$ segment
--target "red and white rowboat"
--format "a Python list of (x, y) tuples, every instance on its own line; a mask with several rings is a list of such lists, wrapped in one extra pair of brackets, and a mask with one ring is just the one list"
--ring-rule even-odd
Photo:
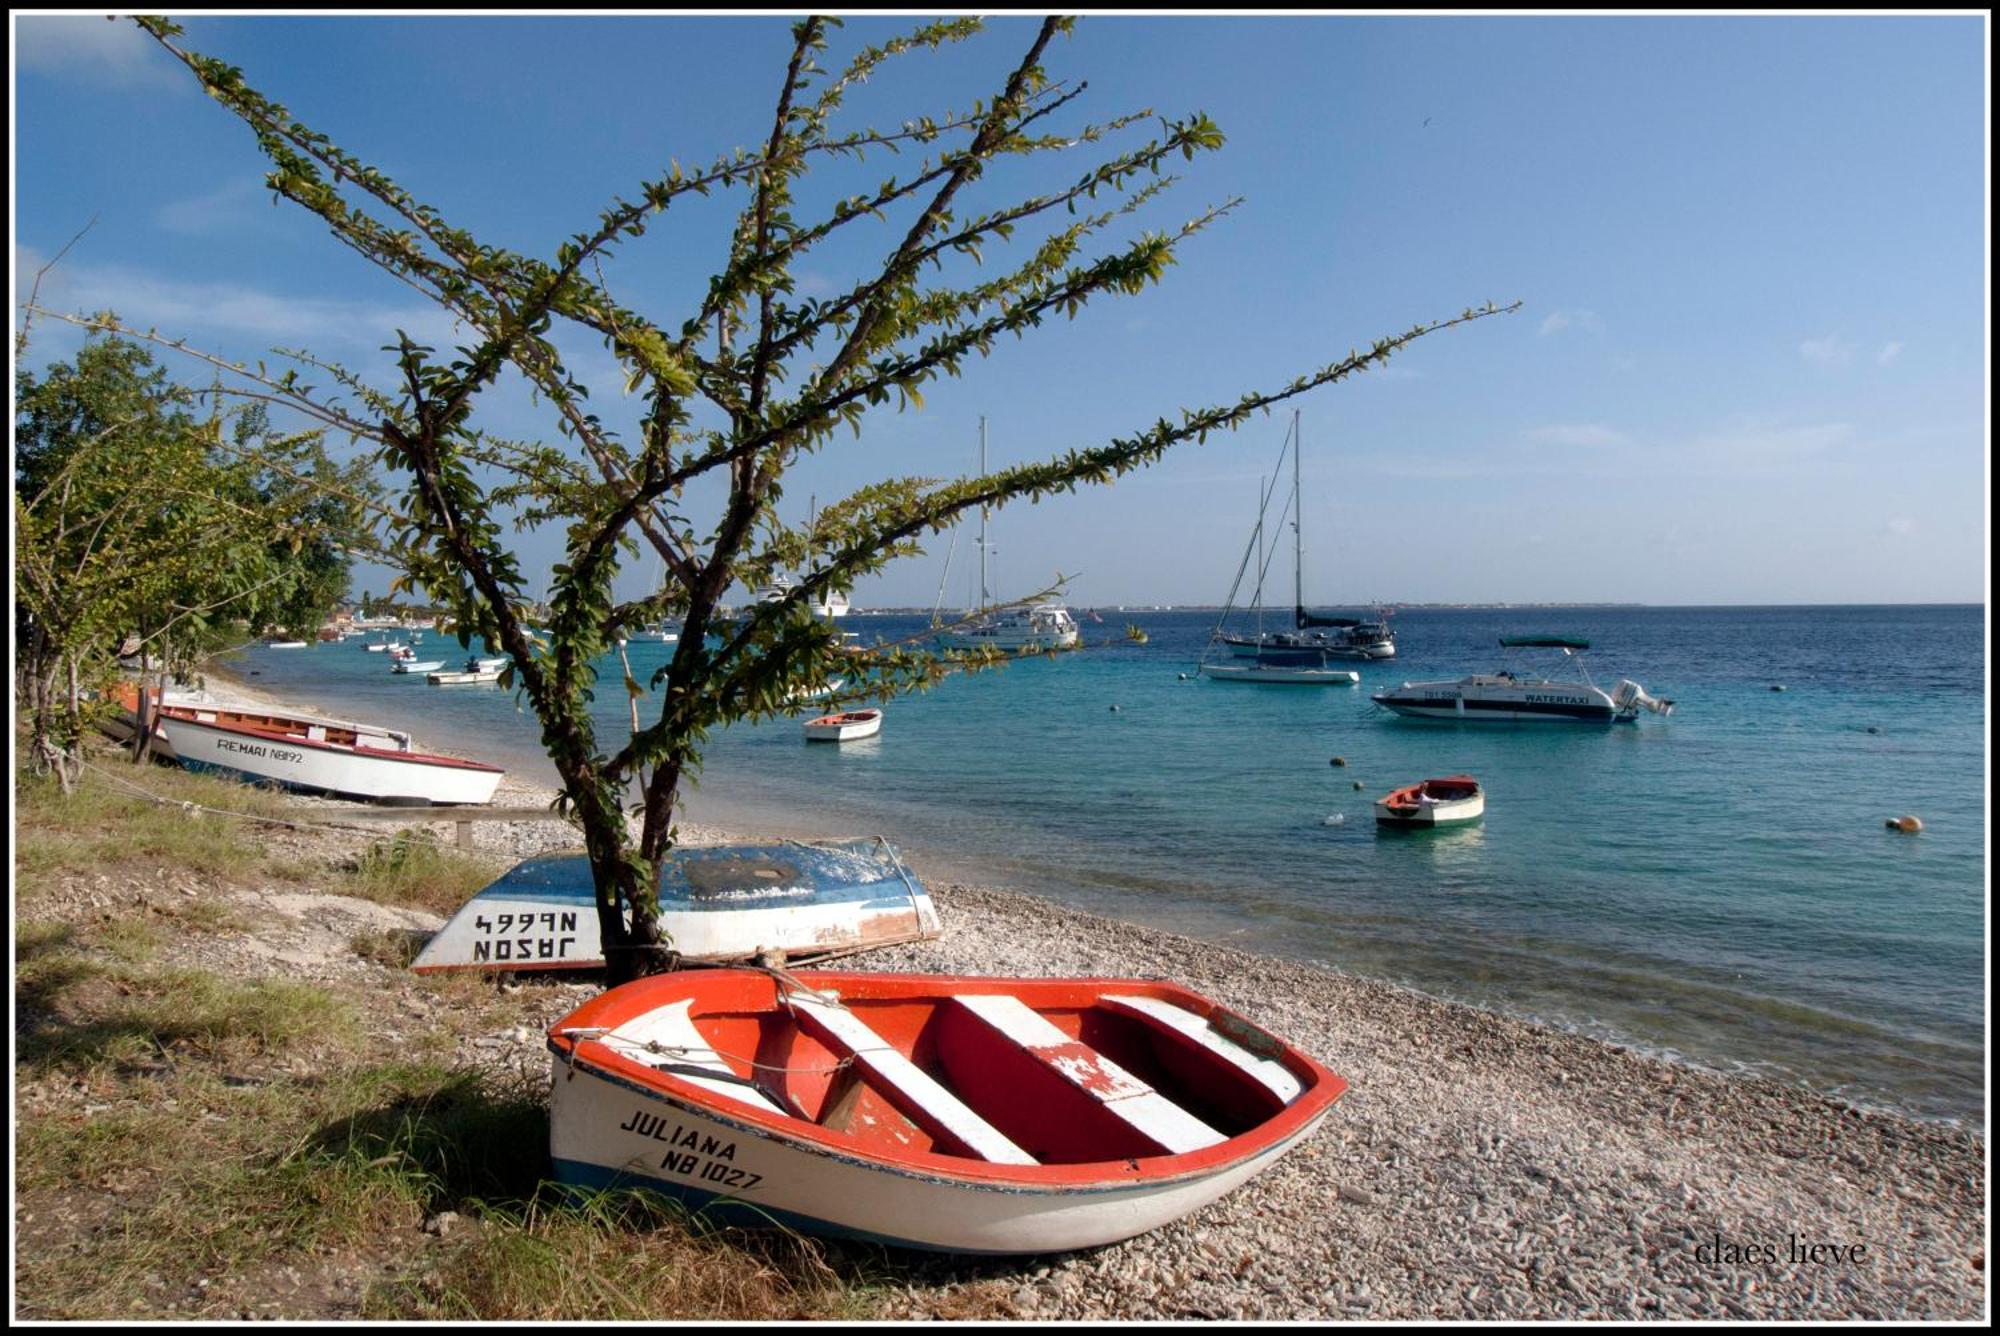
[(822, 716), (805, 722), (803, 726), (806, 739), (810, 741), (847, 741), (873, 736), (881, 732), (883, 711), (873, 708)]
[(1101, 1245), (1151, 1230), (1204, 1206), (1266, 1168), (1313, 1130), (1347, 1083), (1312, 1058), (1199, 995), (1171, 983), (1125, 979), (1012, 979), (815, 971), (697, 970), (645, 978), (601, 994), (552, 1026), (551, 1151), (558, 1179), (578, 1186), (643, 1186), (707, 1208), (710, 1216), (951, 1252), (1044, 1253)]
[(272, 782), (292, 790), (380, 801), (439, 804), (482, 804), (490, 801), (505, 770), (478, 762), (416, 752), (407, 734), (357, 723), (218, 706), (165, 704), (158, 707), (153, 726), (170, 744), (174, 758), (186, 769), (221, 773), (258, 782)]
[(1469, 774), (1431, 779), (1397, 789), (1374, 804), (1378, 822), (1385, 825), (1416, 826), (1426, 827), (1474, 821), (1483, 815), (1484, 795), (1479, 783)]

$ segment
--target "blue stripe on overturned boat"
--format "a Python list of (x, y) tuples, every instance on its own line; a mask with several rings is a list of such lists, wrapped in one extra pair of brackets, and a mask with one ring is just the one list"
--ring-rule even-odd
[[(658, 891), (661, 910), (723, 912), (758, 907), (837, 904), (872, 909), (908, 903), (917, 888), (897, 859), (877, 840), (856, 840), (815, 846), (794, 843), (677, 849), (668, 855)], [(586, 854), (558, 852), (525, 860), (476, 894), (476, 901), (538, 900), (572, 901), (584, 908), (595, 907), (594, 877)]]

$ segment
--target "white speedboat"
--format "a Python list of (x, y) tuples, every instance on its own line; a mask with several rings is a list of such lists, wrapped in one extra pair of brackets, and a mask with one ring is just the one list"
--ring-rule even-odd
[(398, 658), (392, 666), (391, 673), (401, 675), (424, 674), (444, 669), (444, 661), (433, 660), (419, 661), (411, 657)]
[(274, 713), (251, 708), (170, 703), (159, 706), (152, 726), (171, 746), (172, 757), (189, 770), (221, 773), (254, 782), (270, 782), (296, 791), (391, 802), (442, 804), (482, 804), (490, 801), (504, 770), (482, 763), (416, 752), (407, 733), (353, 722)]
[(968, 626), (938, 632), (938, 643), (942, 648), (971, 650), (990, 649), (1017, 654), (1071, 648), (1080, 641), (1080, 629), (1064, 605), (1053, 601), (984, 617)]
[[(1650, 697), (1638, 683), (1625, 678), (1609, 691), (1596, 686), (1577, 660), (1577, 678), (1561, 680), (1506, 671), (1470, 675), (1453, 680), (1407, 683), (1371, 696), (1378, 705), (1403, 716), (1470, 721), (1612, 723), (1633, 721), (1642, 709), (1664, 716), (1671, 714), (1674, 702)], [(1510, 637), (1499, 640), (1503, 650), (1555, 649), (1574, 661), (1577, 654), (1589, 648), (1589, 641), (1557, 637)]]
[(883, 711), (872, 708), (822, 716), (806, 721), (803, 726), (805, 738), (809, 741), (843, 742), (875, 736), (882, 730)]

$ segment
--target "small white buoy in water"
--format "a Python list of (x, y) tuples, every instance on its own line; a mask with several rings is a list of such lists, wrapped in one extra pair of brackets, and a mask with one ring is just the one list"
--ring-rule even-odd
[(1327, 816), (1324, 820), (1323, 824), (1329, 826), (1344, 824), (1345, 820), (1345, 814), (1339, 813), (1334, 813)]
[(1773, 692), (1785, 692), (1788, 688), (1782, 684), (1774, 684), (1769, 688)]
[(1362, 781), (1357, 780), (1353, 782), (1353, 788), (1358, 791), (1363, 789), (1364, 786)]
[(1177, 680), (1184, 681), (1190, 680), (1188, 674), (1184, 673), (1180, 673)]
[(1924, 825), (1919, 818), (1914, 815), (1906, 815), (1889, 819), (1885, 823), (1886, 827), (1908, 833), (1917, 833), (1922, 831)]
[(1112, 704), (1109, 708), (1111, 712), (1117, 712), (1122, 708), (1116, 704)]

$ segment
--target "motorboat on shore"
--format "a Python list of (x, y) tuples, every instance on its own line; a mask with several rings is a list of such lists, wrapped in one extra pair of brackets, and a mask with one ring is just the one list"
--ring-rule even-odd
[(856, 740), (877, 735), (882, 730), (883, 710), (871, 708), (821, 716), (804, 722), (803, 729), (806, 740), (840, 742)]
[(1641, 709), (1665, 716), (1671, 714), (1674, 702), (1650, 697), (1638, 683), (1625, 678), (1609, 691), (1596, 686), (1576, 656), (1589, 648), (1589, 641), (1562, 637), (1503, 637), (1499, 642), (1503, 650), (1555, 649), (1576, 664), (1578, 677), (1565, 680), (1518, 674), (1512, 671), (1470, 675), (1453, 680), (1408, 683), (1373, 695), (1371, 700), (1396, 714), (1412, 717), (1472, 721), (1609, 723), (1634, 721)]
[(1381, 825), (1425, 828), (1476, 821), (1484, 814), (1484, 792), (1478, 782), (1468, 774), (1430, 779), (1396, 789), (1374, 804), (1377, 821)]
[[(886, 841), (876, 838), (813, 843), (741, 844), (672, 849), (663, 859), (659, 892), (660, 924), (682, 959), (714, 963), (749, 960), (766, 951), (796, 961), (933, 938), (942, 930), (931, 898)], [(594, 969), (603, 965), (592, 869), (583, 853), (558, 853), (527, 859), (470, 898), (418, 954), (410, 967), (416, 971)]]
[(1268, 1168), (1315, 1130), (1347, 1082), (1303, 1052), (1205, 997), (1170, 982), (1100, 978), (976, 978), (934, 975), (731, 969), (654, 975), (603, 993), (551, 1026), (550, 1148), (557, 1181), (583, 1188), (638, 1186), (665, 1193), (723, 1222), (790, 1228), (935, 1251), (996, 1254), (1055, 1253), (1129, 1239), (1200, 1209)]
[(505, 770), (487, 764), (415, 751), (407, 733), (354, 722), (278, 713), (263, 708), (169, 703), (153, 707), (151, 727), (170, 745), (172, 757), (187, 770), (224, 774), (251, 782), (271, 782), (295, 791), (394, 803), (427, 804), (483, 804), (490, 801)]

